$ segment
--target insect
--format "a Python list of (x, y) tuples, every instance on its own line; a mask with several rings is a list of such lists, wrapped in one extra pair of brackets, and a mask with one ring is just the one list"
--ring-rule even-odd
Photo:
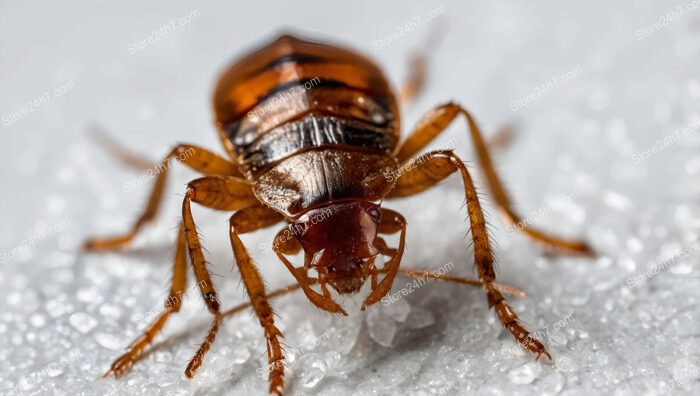
[[(184, 198), (174, 261), (172, 286), (164, 310), (104, 375), (120, 376), (134, 363), (180, 305), (179, 297), (185, 289), (188, 258), (191, 264), (201, 295), (214, 318), (207, 335), (184, 372), (192, 379), (213, 342), (224, 316), (250, 306), (254, 309), (266, 337), (270, 393), (282, 394), (284, 386), (284, 357), (270, 299), (300, 288), (313, 305), (330, 313), (347, 314), (335, 300), (332, 290), (339, 294), (357, 293), (368, 279), (372, 289), (364, 299), (362, 310), (380, 301), (389, 292), (397, 274), (482, 286), (500, 321), (522, 346), (536, 354), (550, 357), (543, 344), (529, 334), (501, 294), (509, 288), (495, 284), (494, 260), (484, 217), (470, 171), (452, 150), (440, 150), (416, 155), (457, 118), (464, 117), (494, 199), (511, 224), (524, 224), (513, 208), (496, 173), (481, 132), (469, 112), (454, 102), (439, 106), (426, 115), (401, 144), (398, 100), (381, 70), (371, 60), (348, 49), (284, 35), (238, 60), (221, 75), (212, 97), (217, 129), (229, 159), (190, 144), (177, 145), (162, 162), (147, 206), (130, 231), (121, 236), (88, 240), (84, 248), (91, 251), (123, 247), (155, 216), (163, 194), (169, 160), (176, 157), (184, 164), (206, 175), (189, 183)], [(416, 195), (455, 173), (461, 178), (465, 194), (478, 280), (468, 280), (419, 270), (399, 268), (405, 247), (406, 221), (400, 213), (381, 206), (383, 201)], [(192, 203), (218, 210), (234, 212), (229, 221), (229, 235), (235, 261), (251, 303), (223, 312), (205, 260), (191, 210)], [(240, 235), (286, 222), (273, 241), (274, 252), (297, 282), (293, 286), (269, 292)], [(570, 252), (588, 254), (591, 250), (585, 242), (550, 236), (526, 225), (522, 230), (533, 239)], [(407, 99), (414, 95), (423, 82), (421, 66), (403, 91)], [(389, 247), (382, 236), (399, 233), (397, 248)], [(304, 251), (304, 264), (296, 267), (288, 256)]]

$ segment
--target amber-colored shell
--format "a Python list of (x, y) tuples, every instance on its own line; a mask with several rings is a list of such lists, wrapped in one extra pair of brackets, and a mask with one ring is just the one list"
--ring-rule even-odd
[(385, 181), (383, 173), (396, 167), (396, 161), (392, 155), (399, 141), (400, 125), (396, 99), (382, 71), (370, 60), (348, 49), (303, 40), (286, 35), (238, 60), (222, 75), (216, 87), (213, 102), (217, 126), (224, 145), (243, 173), (255, 185), (254, 190), (262, 202), (290, 218), (301, 215), (310, 208), (340, 200), (358, 199), (373, 202), (385, 195), (394, 185)]
[[(388, 106), (387, 110), (395, 114), (397, 109), (394, 95), (381, 69), (374, 63), (360, 54), (340, 47), (303, 40), (289, 35), (283, 35), (271, 43), (242, 57), (222, 74), (216, 86), (213, 98), (213, 105), (217, 124), (223, 126), (237, 121), (274, 92), (283, 87), (317, 78), (321, 80), (323, 85), (335, 84), (337, 88), (347, 88), (346, 93), (341, 89), (335, 90), (337, 94), (347, 95), (349, 90), (369, 95)], [(322, 92), (310, 88), (307, 92), (310, 110), (324, 110), (328, 104), (322, 100)], [(339, 116), (348, 116), (342, 109), (331, 110)]]
[(355, 199), (367, 201), (377, 201), (386, 196), (393, 187), (386, 175), (396, 171), (396, 162), (391, 156), (352, 151), (327, 149), (302, 152), (281, 162), (276, 166), (260, 175), (254, 186), (254, 192), (258, 198), (272, 208), (290, 218), (297, 217), (309, 209), (332, 202)]
[[(353, 129), (374, 129), (380, 134), (389, 135), (382, 137), (392, 150), (398, 141), (400, 124), (395, 96), (380, 68), (367, 58), (350, 50), (335, 46), (307, 41), (288, 35), (284, 35), (267, 45), (243, 57), (222, 74), (215, 89), (213, 103), (217, 126), (226, 149), (234, 159), (246, 154), (246, 146), (276, 127), (310, 114), (337, 117), (324, 120), (331, 124), (337, 119), (346, 120)], [(369, 128), (358, 128), (357, 121), (364, 124)], [(296, 136), (297, 141), (303, 140), (301, 136)], [(338, 141), (337, 135), (332, 141)]]

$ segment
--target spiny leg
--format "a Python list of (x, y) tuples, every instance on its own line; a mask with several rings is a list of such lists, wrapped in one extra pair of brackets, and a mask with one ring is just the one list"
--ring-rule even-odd
[[(448, 282), (477, 287), (485, 286), (485, 282), (474, 279), (470, 279), (442, 274), (419, 269), (409, 269), (400, 268), (398, 274), (418, 279), (427, 279)], [(492, 282), (492, 284), (495, 289), (509, 295), (520, 297), (526, 297), (527, 295), (524, 291), (514, 286)]]
[(264, 330), (267, 343), (268, 362), (270, 371), (269, 375), (270, 393), (281, 395), (284, 387), (284, 370), (283, 361), (284, 357), (279, 339), (283, 337), (281, 333), (274, 323), (273, 311), (268, 301), (269, 297), (266, 292), (262, 277), (244, 245), (240, 239), (239, 235), (270, 226), (284, 220), (281, 215), (266, 207), (256, 206), (244, 209), (234, 214), (230, 219), (230, 239), (236, 262), (245, 287), (261, 325)]
[[(104, 377), (114, 374), (117, 379), (135, 363), (144, 356), (143, 351), (147, 345), (151, 343), (164, 324), (167, 318), (166, 313), (178, 312), (181, 300), (176, 297), (181, 295), (185, 288), (184, 284), (176, 292), (174, 284), (166, 303), (165, 312), (161, 314), (164, 318), (159, 317), (151, 323), (143, 335), (133, 342), (129, 348), (129, 351), (116, 360), (109, 371), (102, 376)], [(301, 287), (295, 283), (270, 292), (267, 296), (269, 301), (293, 292)], [(229, 309), (220, 314), (221, 319), (234, 315), (252, 307), (252, 303), (248, 302), (240, 304)], [(184, 235), (183, 237), (182, 251), (178, 251), (178, 255), (182, 254), (182, 282), (185, 283), (186, 273), (186, 263), (184, 260), (185, 253)], [(180, 271), (176, 271), (173, 280), (173, 284), (181, 282), (176, 279)], [(169, 304), (170, 301), (175, 301), (175, 303)]]
[(178, 312), (180, 308), (183, 295), (185, 291), (187, 273), (186, 268), (187, 264), (186, 259), (186, 244), (183, 224), (179, 229), (173, 268), (172, 286), (169, 295), (164, 304), (164, 309), (159, 315), (146, 329), (141, 336), (134, 341), (128, 348), (128, 351), (114, 361), (110, 369), (104, 374), (104, 378), (114, 373), (115, 379), (119, 377), (143, 356), (143, 351), (153, 340), (165, 324), (171, 313)]
[[(298, 283), (294, 283), (276, 290), (267, 294), (268, 301), (273, 299), (290, 293), (300, 289), (301, 287)], [(253, 306), (252, 302), (245, 302), (247, 303), (242, 303), (227, 310), (221, 314), (222, 318), (226, 317), (231, 316)]]
[(206, 263), (196, 227), (191, 211), (191, 202), (194, 196), (194, 191), (190, 189), (187, 192), (183, 201), (182, 213), (185, 233), (190, 259), (195, 277), (202, 297), (208, 309), (214, 316), (213, 322), (207, 335), (185, 370), (185, 374), (188, 378), (192, 378), (201, 364), (204, 356), (209, 349), (214, 340), (220, 324), (221, 318), (219, 310), (220, 306), (216, 292), (209, 273), (206, 267)]
[(406, 222), (404, 217), (399, 213), (389, 209), (381, 208), (381, 218), (379, 223), (377, 232), (381, 234), (392, 234), (400, 231), (399, 244), (395, 254), (391, 258), (385, 265), (386, 274), (382, 280), (377, 284), (372, 284), (372, 290), (365, 299), (361, 308), (363, 311), (369, 306), (376, 303), (389, 292), (397, 275), (405, 247)]
[[(202, 296), (214, 318), (210, 329), (204, 341), (189, 363), (185, 373), (190, 379), (194, 376), (216, 335), (221, 319), (217, 297), (207, 269), (201, 246), (191, 211), (191, 201), (206, 207), (221, 210), (239, 210), (257, 202), (246, 180), (231, 176), (207, 176), (190, 182), (183, 203), (183, 219), (190, 257)], [(256, 213), (254, 207), (240, 213), (239, 217), (243, 219), (251, 217), (248, 221), (254, 222), (258, 221), (252, 215)]]
[[(190, 199), (204, 206), (216, 209), (234, 210), (239, 209), (256, 201), (246, 181), (235, 177), (210, 176), (191, 181), (189, 185), (186, 201), (183, 205), (183, 219), (179, 232), (173, 274), (173, 284), (170, 295), (166, 302), (165, 310), (151, 323), (142, 336), (131, 345), (128, 352), (115, 361), (107, 375), (113, 372), (116, 376), (120, 375), (140, 357), (144, 349), (162, 328), (170, 314), (179, 310), (186, 281), (186, 261), (188, 238), (193, 238), (190, 253), (196, 256), (197, 262), (193, 261), (193, 265), (200, 289), (204, 288), (209, 291), (202, 293), (211, 309), (211, 304), (217, 304), (215, 297), (210, 294), (214, 289), (205, 267), (202, 272), (204, 260), (196, 233), (189, 206)], [(218, 318), (207, 339), (213, 340), (214, 334), (218, 326)], [(204, 346), (209, 347), (205, 342)]]
[(508, 223), (512, 225), (523, 225), (522, 231), (531, 238), (546, 245), (551, 246), (574, 253), (586, 255), (594, 255), (593, 251), (585, 241), (567, 239), (548, 235), (526, 224), (515, 211), (502, 183), (495, 170), (486, 144), (482, 138), (482, 134), (472, 117), (465, 109), (453, 102), (439, 106), (430, 112), (419, 122), (414, 131), (401, 146), (396, 157), (401, 163), (405, 162), (430, 143), (433, 139), (447, 128), (458, 115), (463, 115), (468, 123), (472, 140), (475, 146), (479, 162), (485, 173), (488, 184), (496, 202)]
[(166, 184), (170, 158), (177, 158), (180, 162), (201, 173), (242, 177), (235, 164), (203, 148), (187, 144), (180, 144), (171, 151), (156, 168), (157, 176), (146, 207), (132, 227), (130, 231), (125, 234), (112, 237), (88, 239), (82, 249), (89, 251), (119, 248), (131, 242), (142, 228), (146, 224), (155, 218), (162, 200)]
[(459, 157), (449, 150), (448, 152), (431, 152), (427, 154), (430, 159), (405, 173), (397, 180), (395, 189), (401, 194), (410, 194), (419, 192), (434, 185), (448, 175), (457, 171), (461, 173), (465, 194), (474, 250), (475, 264), (479, 278), (483, 282), (489, 304), (489, 308), (494, 307), (502, 325), (507, 328), (520, 344), (529, 350), (537, 354), (537, 359), (544, 353), (551, 361), (551, 356), (537, 339), (531, 337), (529, 332), (519, 323), (517, 316), (506, 302), (503, 296), (493, 283), (495, 279), (494, 261), (484, 217), (473, 182), (468, 170)]

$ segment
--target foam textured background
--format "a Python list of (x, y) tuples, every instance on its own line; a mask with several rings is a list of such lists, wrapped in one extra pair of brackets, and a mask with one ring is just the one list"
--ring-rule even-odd
[[(210, 318), (196, 291), (188, 294), (182, 312), (173, 316), (149, 354), (119, 381), (99, 378), (145, 326), (144, 317), (160, 309), (167, 292), (183, 185), (196, 175), (175, 164), (161, 217), (125, 253), (79, 256), (76, 250), (86, 237), (126, 231), (147, 198), (151, 183), (124, 188), (139, 177), (99, 150), (88, 136), (98, 126), (156, 162), (177, 142), (195, 143), (223, 153), (211, 121), (210, 94), (217, 74), (236, 56), (288, 29), (304, 35), (340, 41), (375, 58), (397, 85), (405, 75), (407, 55), (425, 41), (434, 26), (444, 26), (444, 39), (433, 50), (428, 88), (403, 115), (404, 132), (434, 105), (454, 99), (468, 107), (489, 135), (508, 123), (516, 126), (517, 139), (495, 159), (519, 212), (541, 229), (586, 238), (601, 254), (596, 260), (549, 256), (519, 233), (510, 232), (487, 202), (493, 238), (498, 241), (499, 281), (524, 288), (530, 296), (510, 301), (530, 329), (540, 334), (556, 362), (538, 361), (521, 351), (489, 310), (482, 290), (432, 282), (393, 303), (359, 314), (357, 301), (345, 301), (353, 316), (339, 319), (317, 311), (300, 293), (274, 301), (289, 353), (288, 394), (326, 394), (633, 395), (700, 394), (700, 240), (700, 113), (700, 9), (690, 0), (665, 3), (646, 1), (565, 3), (553, 1), (515, 2), (495, 1), (480, 5), (456, 1), (410, 3), (404, 1), (196, 3), (182, 2), (0, 2), (0, 112), (3, 117), (0, 148), (2, 191), (0, 220), (0, 394), (133, 395), (265, 394), (267, 383), (259, 375), (265, 357), (262, 330), (250, 312), (226, 320), (195, 381), (184, 380), (183, 370), (206, 332)], [(437, 268), (449, 265), (453, 273), (472, 277), (472, 253), (466, 249), (463, 199), (458, 178), (451, 178), (434, 191), (384, 205), (403, 212), (409, 222), (405, 267)], [(226, 308), (246, 300), (230, 254), (225, 214), (196, 208), (194, 213), (211, 261), (221, 299)], [(269, 250), (273, 229), (244, 237), (272, 289), (290, 282), (291, 277)], [(475, 157), (461, 121), (437, 140), (436, 146), (456, 141), (457, 153), (470, 160)], [(413, 20), (441, 7), (443, 14), (385, 45), (372, 44)], [(177, 29), (132, 55), (128, 47), (173, 20)], [(47, 92), (49, 99), (24, 116), (20, 110)], [(542, 94), (521, 107), (515, 101), (538, 91)], [(409, 280), (399, 278), (392, 291), (399, 292)]]

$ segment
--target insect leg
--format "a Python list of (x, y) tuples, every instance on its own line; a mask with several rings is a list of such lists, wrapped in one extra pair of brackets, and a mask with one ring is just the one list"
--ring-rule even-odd
[(427, 74), (427, 57), (425, 53), (421, 52), (417, 52), (410, 58), (409, 67), (409, 74), (406, 80), (401, 87), (399, 97), (401, 105), (405, 107), (409, 106), (421, 92), (425, 85)]
[(206, 207), (218, 210), (229, 211), (239, 210), (251, 206), (258, 206), (259, 202), (252, 191), (250, 183), (246, 179), (230, 176), (207, 176), (193, 180), (188, 183), (188, 194), (190, 194), (193, 202)]
[(399, 213), (389, 209), (381, 208), (381, 219), (378, 228), (378, 233), (385, 234), (392, 234), (399, 231), (401, 232), (399, 239), (399, 245), (396, 252), (385, 266), (386, 274), (384, 278), (376, 285), (365, 299), (361, 309), (364, 310), (369, 306), (376, 303), (390, 291), (399, 268), (405, 247), (406, 222), (404, 217)]
[(412, 54), (409, 63), (409, 74), (406, 80), (401, 87), (400, 96), (399, 94), (400, 104), (404, 107), (409, 106), (421, 92), (425, 88), (425, 84), (427, 77), (427, 63), (432, 51), (436, 48), (443, 37), (444, 30), (444, 26), (440, 25), (433, 25), (425, 41), (417, 51)]
[(144, 349), (150, 344), (165, 324), (171, 313), (178, 312), (180, 308), (183, 296), (185, 292), (187, 274), (186, 269), (187, 264), (186, 259), (186, 244), (184, 232), (184, 227), (182, 223), (179, 230), (173, 267), (173, 274), (171, 290), (169, 296), (166, 300), (163, 311), (159, 315), (146, 329), (141, 336), (134, 341), (129, 347), (127, 352), (114, 361), (109, 371), (104, 374), (104, 378), (114, 373), (115, 379), (119, 377), (127, 370), (138, 360), (142, 357)]
[[(301, 287), (299, 284), (295, 283), (276, 290), (267, 294), (268, 301), (273, 299), (290, 293), (300, 289)], [(231, 316), (253, 306), (252, 302), (246, 302), (233, 307), (226, 311), (221, 314), (222, 318), (224, 317)]]
[(146, 207), (132, 227), (130, 231), (125, 234), (113, 237), (88, 239), (82, 249), (89, 251), (119, 248), (129, 243), (138, 233), (141, 228), (155, 218), (162, 200), (166, 184), (170, 159), (175, 158), (189, 167), (204, 174), (212, 174), (242, 177), (235, 165), (227, 160), (205, 149), (190, 144), (180, 144), (167, 155), (160, 164), (154, 166), (154, 173), (158, 173)]
[(108, 133), (98, 126), (93, 126), (91, 129), (91, 134), (96, 143), (105, 151), (114, 157), (125, 166), (132, 168), (134, 170), (143, 172), (153, 167), (153, 161), (140, 155), (133, 153), (118, 141), (110, 136)]
[[(478, 280), (452, 276), (436, 273), (433, 271), (429, 271), (417, 269), (399, 269), (399, 274), (419, 279), (421, 278), (426, 279), (449, 282), (478, 287), (485, 286), (484, 282)], [(497, 283), (492, 283), (495, 289), (509, 295), (520, 297), (524, 297), (528, 295), (522, 290), (514, 286)]]
[(529, 226), (515, 211), (502, 183), (494, 168), (487, 146), (483, 139), (482, 134), (472, 117), (465, 109), (455, 103), (450, 103), (439, 106), (430, 112), (419, 122), (414, 131), (402, 144), (396, 157), (402, 163), (408, 160), (427, 145), (450, 125), (458, 115), (464, 116), (468, 123), (472, 140), (475, 146), (479, 162), (485, 173), (488, 184), (496, 202), (500, 209), (506, 222), (512, 225), (523, 225), (522, 230), (529, 237), (546, 245), (574, 253), (586, 255), (594, 255), (593, 250), (585, 241), (566, 239), (549, 235)]
[(216, 292), (209, 273), (206, 267), (206, 263), (196, 227), (191, 211), (191, 202), (194, 196), (193, 190), (189, 189), (187, 192), (183, 201), (182, 216), (183, 214), (184, 231), (187, 243), (190, 259), (195, 277), (202, 297), (209, 311), (214, 315), (214, 319), (207, 335), (194, 356), (190, 361), (185, 371), (185, 375), (189, 378), (192, 378), (202, 362), (203, 357), (209, 349), (215, 338), (221, 320), (220, 311), (220, 306)]
[(552, 359), (542, 344), (536, 339), (519, 323), (517, 315), (506, 302), (503, 296), (493, 283), (495, 279), (494, 261), (486, 226), (484, 215), (470, 174), (467, 168), (459, 157), (450, 151), (445, 152), (429, 152), (430, 160), (421, 164), (401, 176), (396, 184), (400, 193), (409, 193), (412, 185), (415, 191), (421, 191), (435, 184), (452, 173), (459, 171), (463, 182), (474, 250), (475, 265), (479, 278), (483, 282), (490, 308), (494, 307), (500, 321), (511, 333), (522, 346), (537, 354), (537, 359), (543, 354)]
[(276, 224), (283, 219), (281, 215), (266, 207), (260, 206), (255, 206), (243, 209), (231, 216), (229, 233), (235, 260), (253, 307), (264, 330), (267, 345), (268, 363), (270, 367), (269, 379), (270, 387), (270, 393), (281, 395), (284, 387), (284, 368), (283, 364), (284, 356), (280, 344), (279, 338), (282, 338), (282, 334), (275, 325), (273, 311), (268, 301), (269, 297), (266, 292), (262, 277), (244, 245), (238, 235), (250, 232)]

